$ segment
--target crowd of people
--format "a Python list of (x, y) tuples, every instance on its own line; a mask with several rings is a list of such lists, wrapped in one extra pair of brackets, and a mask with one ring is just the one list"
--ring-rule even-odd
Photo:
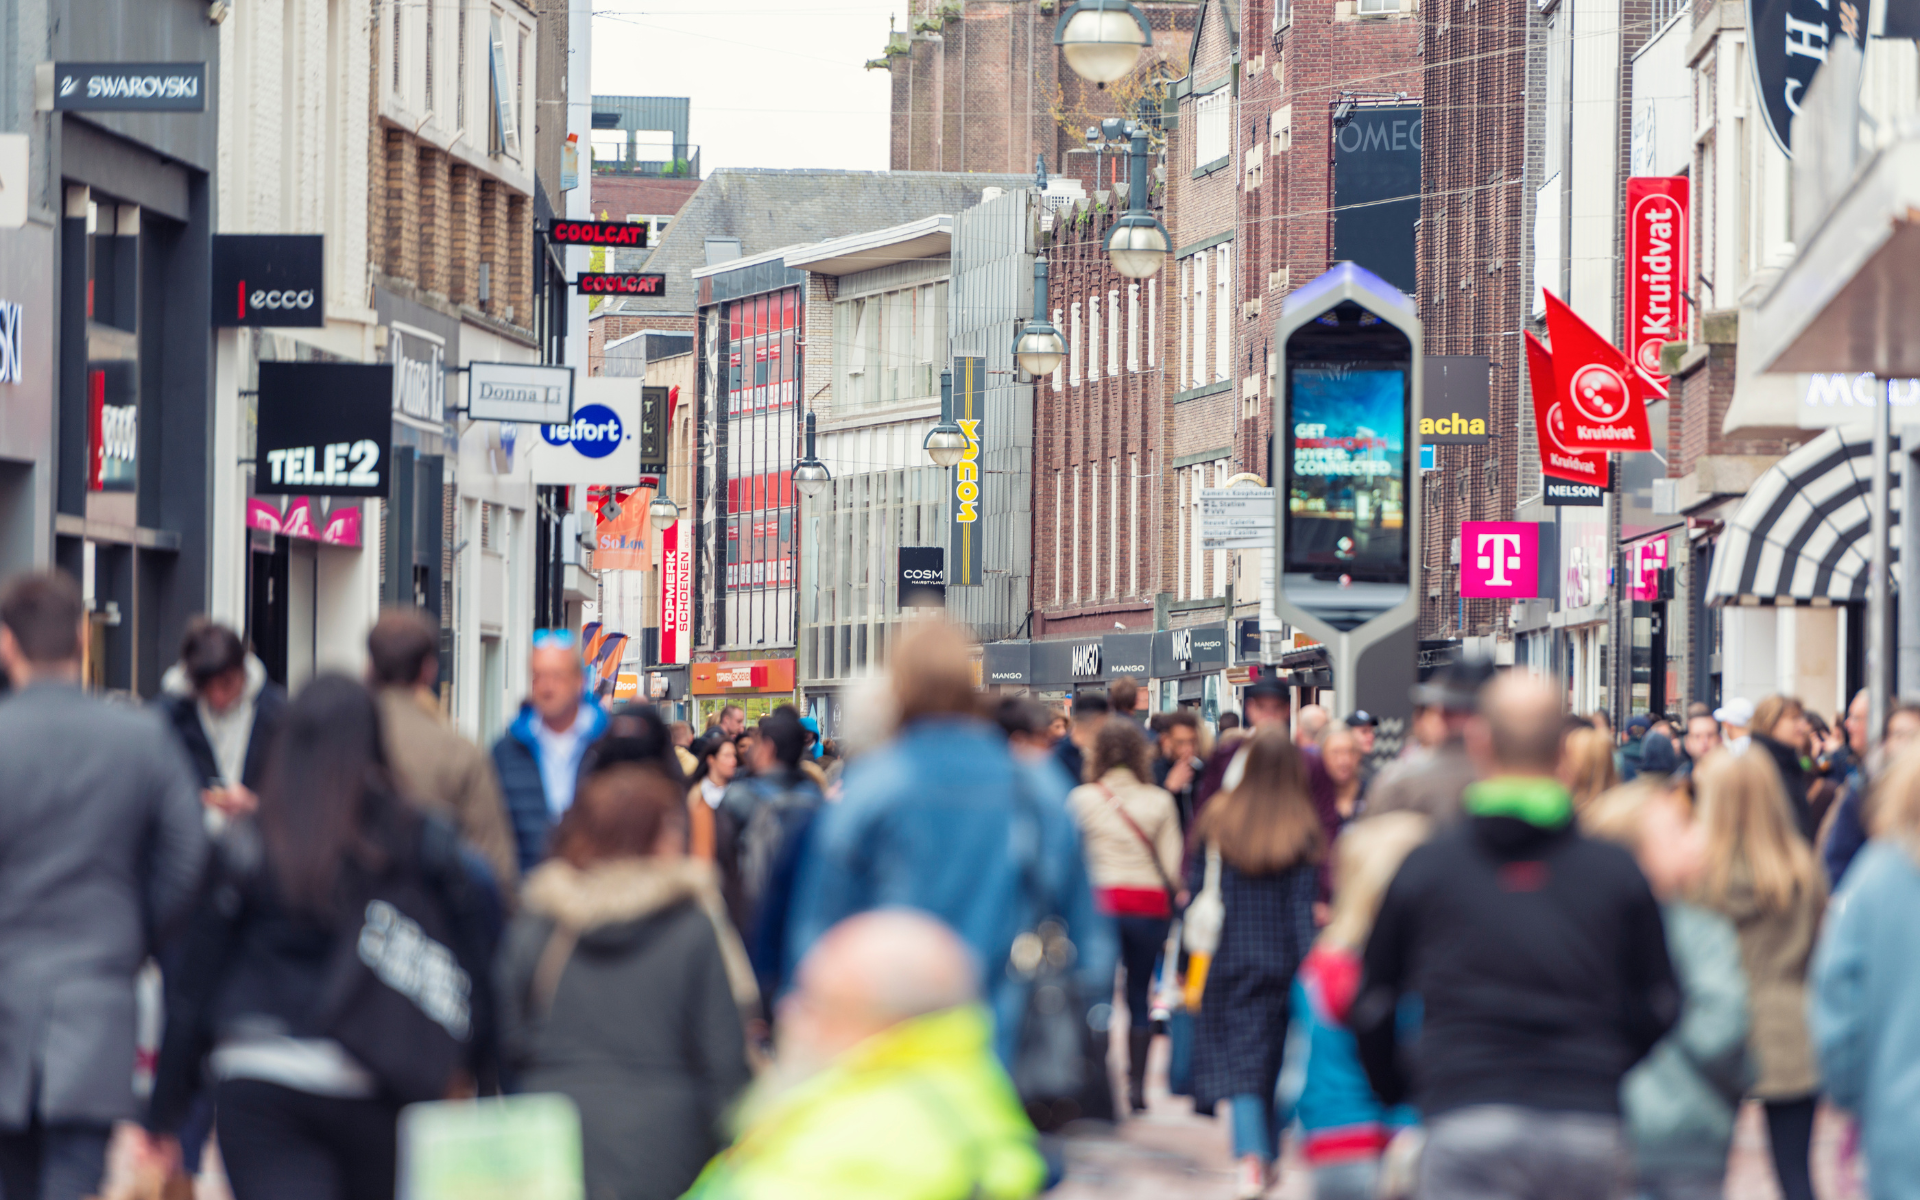
[[(1920, 1196), (1920, 921), (1920, 708), (1900, 707), (1874, 732), (1863, 695), (1831, 726), (1785, 695), (1610, 727), (1565, 713), (1563, 688), (1541, 677), (1455, 663), (1418, 688), (1406, 747), (1384, 757), (1371, 713), (1332, 714), (1264, 675), (1209, 729), (1191, 708), (1147, 715), (1133, 680), (1076, 695), (1070, 711), (978, 691), (964, 630), (920, 621), (898, 640), (855, 754), (789, 706), (749, 721), (729, 705), (700, 733), (644, 704), (607, 708), (588, 690), (577, 644), (562, 630), (535, 638), (526, 704), (489, 751), (451, 728), (438, 701), (438, 630), (411, 612), (385, 614), (368, 636), (366, 679), (324, 673), (287, 697), (229, 628), (196, 622), (151, 712), (88, 696), (79, 685), (83, 607), (72, 581), (53, 573), (15, 580), (0, 601), (0, 969), (0, 1199), (73, 1200), (97, 1194), (113, 1129), (134, 1122), (138, 1160), (165, 1176), (196, 1174), (213, 1149), (236, 1200), (385, 1200), (395, 1194), (405, 1105), (516, 1093), (560, 1094), (577, 1108), (587, 1200), (797, 1197), (1020, 1200), (1061, 1180), (1063, 1133), (1152, 1111), (1147, 1063), (1165, 1037), (1168, 1089), (1222, 1119), (1240, 1199), (1266, 1195), (1290, 1142), (1318, 1197), (1718, 1197), (1739, 1112), (1759, 1105), (1782, 1195), (1812, 1197), (1811, 1136), (1823, 1104), (1854, 1123), (1846, 1157), (1877, 1197)], [(150, 1060), (140, 1046), (141, 979), (158, 971), (164, 1000)]]

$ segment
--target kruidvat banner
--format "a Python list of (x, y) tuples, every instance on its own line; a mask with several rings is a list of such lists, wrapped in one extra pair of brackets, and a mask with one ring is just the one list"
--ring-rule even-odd
[(658, 657), (659, 664), (683, 664), (689, 662), (691, 645), (691, 585), (692, 545), (689, 519), (683, 517), (660, 532), (660, 589)]
[(1550, 291), (1544, 293), (1555, 383), (1551, 396), (1561, 408), (1564, 425), (1561, 436), (1571, 449), (1627, 452), (1652, 450), (1650, 426), (1645, 406), (1645, 393), (1652, 389), (1619, 351)]
[(1542, 595), (1539, 583), (1539, 529), (1534, 522), (1463, 522), (1461, 526), (1460, 594), (1466, 598), (1531, 599)]
[(1550, 352), (1531, 332), (1523, 331), (1527, 357), (1542, 469), (1546, 476), (1605, 488), (1609, 481), (1608, 456), (1605, 452), (1577, 450), (1568, 445), (1565, 435), (1564, 405), (1557, 396), (1555, 368)]
[(1662, 344), (1684, 339), (1689, 183), (1686, 177), (1633, 177), (1626, 183), (1626, 357), (1663, 397), (1669, 391), (1660, 363)]

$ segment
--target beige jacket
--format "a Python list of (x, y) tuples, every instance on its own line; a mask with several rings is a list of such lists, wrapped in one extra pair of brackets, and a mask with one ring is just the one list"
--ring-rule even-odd
[[(1174, 801), (1167, 791), (1149, 783), (1143, 784), (1125, 767), (1114, 767), (1098, 781), (1075, 788), (1067, 803), (1080, 829), (1091, 882), (1095, 888), (1164, 889), (1166, 879), (1178, 884), (1183, 848), (1183, 838)], [(1137, 834), (1120, 815), (1122, 808), (1141, 832)], [(1153, 843), (1156, 853), (1151, 855), (1141, 837), (1142, 832)]]
[(491, 863), (503, 896), (513, 896), (518, 877), (516, 850), (502, 794), (489, 755), (448, 726), (428, 694), (410, 688), (388, 687), (378, 693), (395, 780), (404, 798), (422, 809), (451, 819), (463, 839)]
[(1750, 1045), (1758, 1076), (1749, 1094), (1761, 1099), (1796, 1099), (1819, 1090), (1819, 1073), (1808, 1026), (1807, 973), (1828, 896), (1823, 882), (1802, 890), (1784, 913), (1764, 911), (1756, 897), (1745, 861), (1737, 861), (1730, 876), (1727, 896), (1707, 904), (1735, 924), (1743, 966), (1749, 981)]

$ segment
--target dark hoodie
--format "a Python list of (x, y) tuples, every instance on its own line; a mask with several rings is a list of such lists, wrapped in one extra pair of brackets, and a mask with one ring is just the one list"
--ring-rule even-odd
[[(1566, 791), (1549, 779), (1501, 778), (1474, 785), (1465, 793), (1469, 820), (1443, 830), (1408, 857), (1389, 888), (1364, 954), (1364, 975), (1350, 1021), (1368, 1077), (1384, 1103), (1412, 1100), (1426, 1117), (1472, 1105), (1502, 1104), (1552, 1111), (1618, 1114), (1620, 1079), (1677, 1020), (1680, 994), (1667, 951), (1659, 906), (1627, 850), (1579, 835)], [(1417, 996), (1421, 1007), (1419, 1041), (1401, 1045), (1401, 1001)]]
[(1751, 746), (1765, 751), (1776, 767), (1787, 795), (1797, 827), (1810, 844), (1816, 840), (1817, 831), (1809, 802), (1810, 778), (1798, 750), (1767, 736), (1752, 734), (1750, 740)]

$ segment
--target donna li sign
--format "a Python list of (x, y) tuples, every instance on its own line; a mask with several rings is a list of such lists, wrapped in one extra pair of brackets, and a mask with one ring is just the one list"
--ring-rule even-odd
[(388, 465), (391, 456), (393, 365), (265, 361), (259, 365), (258, 430), (256, 442), (255, 495), (381, 496), (387, 493)]

